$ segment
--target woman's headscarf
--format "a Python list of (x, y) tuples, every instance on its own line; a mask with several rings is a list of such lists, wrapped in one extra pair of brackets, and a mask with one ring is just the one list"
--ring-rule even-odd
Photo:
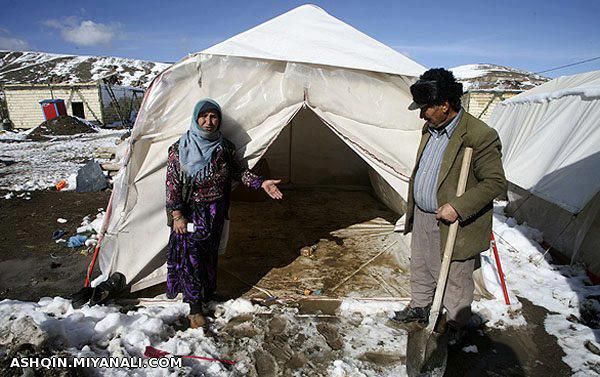
[(206, 98), (198, 102), (195, 107), (193, 113), (190, 127), (188, 131), (182, 135), (179, 141), (179, 159), (181, 168), (187, 177), (192, 178), (199, 174), (201, 178), (207, 177), (210, 173), (209, 169), (212, 156), (217, 147), (222, 143), (223, 138), (219, 127), (216, 131), (209, 133), (204, 130), (198, 125), (197, 120), (200, 113), (212, 110), (216, 112), (221, 122), (222, 116), (220, 106), (212, 99)]

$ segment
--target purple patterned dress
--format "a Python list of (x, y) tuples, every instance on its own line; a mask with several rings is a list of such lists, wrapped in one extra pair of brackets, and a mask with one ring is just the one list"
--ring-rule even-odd
[(194, 233), (178, 234), (171, 229), (167, 258), (167, 297), (172, 298), (183, 292), (183, 301), (196, 308), (214, 293), (216, 288), (218, 251), (223, 225), (228, 211), (231, 186), (233, 180), (239, 181), (247, 187), (260, 189), (263, 179), (240, 165), (235, 156), (235, 148), (231, 142), (224, 139), (223, 144), (217, 148), (212, 157), (208, 176), (204, 179), (196, 177), (192, 183), (190, 196), (186, 204), (182, 196), (182, 176), (180, 168), (178, 141), (169, 148), (168, 155), (166, 186), (166, 207), (168, 211), (181, 210), (188, 221), (194, 223), (195, 229)]

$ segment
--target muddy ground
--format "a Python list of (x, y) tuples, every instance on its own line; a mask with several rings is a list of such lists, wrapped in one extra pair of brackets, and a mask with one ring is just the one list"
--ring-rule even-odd
[[(355, 242), (344, 241), (330, 235), (330, 231), (379, 217), (392, 220), (391, 212), (381, 205), (375, 206), (361, 194), (355, 194), (353, 206), (330, 214), (330, 221), (316, 212), (304, 211), (301, 207), (267, 201), (254, 203), (240, 202), (233, 207), (231, 219), (245, 222), (244, 230), (232, 234), (232, 252), (222, 259), (219, 284), (221, 292), (232, 297), (251, 294), (254, 290), (248, 285), (262, 285), (298, 298), (304, 290), (317, 288), (327, 292), (371, 255), (377, 255), (377, 250), (368, 250), (365, 256), (351, 258), (342, 252), (343, 247), (357, 247)], [(98, 209), (106, 206), (110, 192), (83, 194), (71, 192), (36, 191), (31, 193), (29, 201), (22, 198), (0, 199), (0, 299), (16, 299), (24, 301), (35, 301), (44, 296), (67, 296), (81, 287), (91, 256), (67, 249), (63, 244), (56, 244), (51, 237), (54, 231), (61, 228), (73, 233), (85, 215), (96, 215)], [(553, 337), (544, 332), (543, 322), (547, 312), (520, 298), (528, 324), (525, 328), (504, 330), (486, 329), (470, 335), (467, 343), (477, 345), (479, 353), (466, 353), (458, 349), (450, 349), (447, 376), (570, 376), (572, 371), (561, 360), (564, 354)], [(323, 367), (337, 358), (345, 326), (352, 326), (352, 322), (331, 318), (314, 318), (318, 347), (326, 347), (327, 353), (319, 352), (321, 359), (311, 360), (311, 350), (295, 346), (293, 332), (294, 326), (302, 326), (302, 320), (286, 325), (273, 318), (238, 319), (222, 336), (223, 348), (239, 346), (249, 341), (263, 341), (263, 347), (254, 354), (258, 375), (280, 375), (297, 365), (313, 363), (315, 375), (324, 373)], [(281, 229), (271, 231), (272, 244), (262, 244), (266, 252), (249, 257), (239, 253), (255, 248), (265, 233), (265, 223), (286, 219)], [(372, 273), (366, 272), (335, 294), (346, 296), (362, 285), (381, 289)], [(313, 258), (299, 259), (305, 269), (296, 268), (299, 250), (303, 245), (328, 245), (319, 256), (319, 247)], [(375, 365), (404, 362), (398, 356), (366, 353), (364, 357)], [(385, 255), (374, 269), (382, 274), (394, 270), (394, 257)], [(313, 285), (293, 284), (295, 275), (304, 272), (320, 279)], [(348, 267), (338, 271), (338, 276), (314, 272), (321, 265), (334, 269), (341, 263)], [(315, 209), (326, 204), (317, 202), (310, 195), (297, 192), (295, 204), (307, 199)], [(258, 207), (262, 216), (245, 212)], [(55, 222), (58, 217), (68, 219), (66, 225)], [(227, 277), (224, 271), (235, 271), (236, 277)], [(254, 331), (258, 327), (270, 327), (268, 332)], [(379, 243), (386, 242), (385, 236), (375, 236)], [(277, 258), (268, 255), (267, 250), (276, 251)], [(324, 309), (317, 306), (308, 311)]]

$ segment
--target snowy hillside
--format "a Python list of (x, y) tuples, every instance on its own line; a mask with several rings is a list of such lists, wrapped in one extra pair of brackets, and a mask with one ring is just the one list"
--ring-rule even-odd
[(36, 84), (59, 83), (72, 83), (91, 82), (115, 74), (111, 79), (115, 84), (124, 86), (147, 87), (155, 76), (171, 65), (170, 64), (114, 57), (63, 55), (38, 52), (0, 51), (0, 84)]
[(450, 69), (458, 80), (462, 82), (464, 86), (464, 90), (483, 89), (495, 89), (516, 90), (525, 91), (546, 82), (551, 79), (533, 73), (509, 67), (491, 64), (470, 64), (455, 67)]

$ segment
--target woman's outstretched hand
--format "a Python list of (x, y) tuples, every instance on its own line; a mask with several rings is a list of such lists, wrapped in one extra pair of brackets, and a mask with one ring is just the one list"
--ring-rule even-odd
[(282, 181), (280, 180), (265, 180), (262, 184), (261, 186), (266, 193), (273, 199), (277, 199), (279, 200), (283, 198), (283, 195), (276, 185), (280, 183)]

